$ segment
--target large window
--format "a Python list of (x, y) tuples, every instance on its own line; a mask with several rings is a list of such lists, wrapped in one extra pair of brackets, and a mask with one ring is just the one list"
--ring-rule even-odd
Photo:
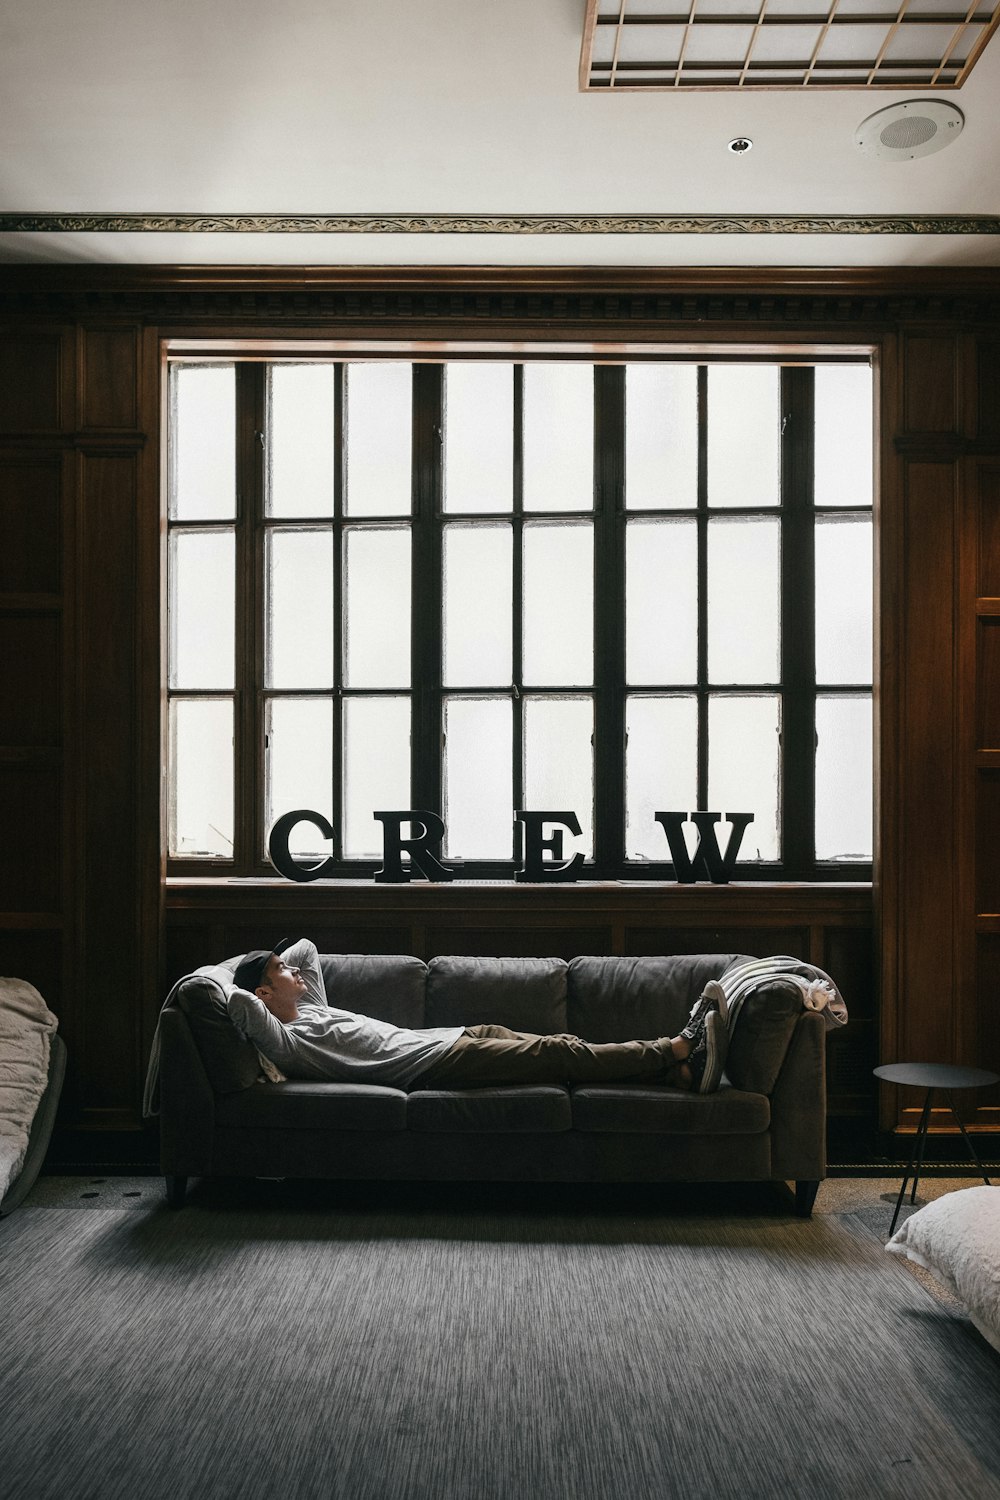
[(334, 855), (343, 874), (371, 874), (382, 854), (375, 809), (430, 808), (445, 817), (445, 858), (464, 862), (464, 875), (509, 875), (518, 856), (514, 809), (575, 811), (583, 832), (564, 851), (584, 853), (593, 878), (672, 876), (659, 810), (752, 811), (736, 873), (739, 878), (868, 878), (872, 853), (872, 391), (870, 367), (857, 361), (804, 365), (653, 358), (619, 364), (485, 359), (416, 364), (374, 360), (176, 363), (170, 366), (168, 661), (169, 733), (169, 852), (174, 870), (265, 873), (268, 828), (284, 811), (310, 807), (333, 825), (333, 848), (303, 822), (290, 847), (302, 859)]

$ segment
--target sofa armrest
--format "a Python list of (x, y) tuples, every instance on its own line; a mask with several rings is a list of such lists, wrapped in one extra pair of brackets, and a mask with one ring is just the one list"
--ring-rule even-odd
[(825, 1051), (826, 1025), (820, 1013), (804, 1010), (797, 1020), (784, 1061), (771, 1094), (771, 1134), (772, 1178), (816, 1182), (826, 1176), (826, 1092)]
[(165, 1175), (204, 1175), (209, 1173), (215, 1124), (215, 1097), (187, 1019), (178, 1008), (168, 1007), (160, 1015), (160, 1151), (161, 1169)]

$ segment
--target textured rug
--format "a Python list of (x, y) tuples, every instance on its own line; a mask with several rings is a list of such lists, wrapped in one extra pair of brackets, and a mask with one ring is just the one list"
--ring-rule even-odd
[(935, 1296), (881, 1247), (892, 1211), (879, 1184), (825, 1184), (814, 1219), (797, 1221), (777, 1194), (704, 1188), (658, 1195), (493, 1189), (340, 1189), (296, 1184), (201, 1185), (180, 1213), (165, 1209), (157, 1179), (45, 1179), (0, 1230), (0, 1492), (5, 1500), (185, 1500), (189, 1497), (315, 1500), (634, 1500), (817, 1497), (821, 1499), (1000, 1500), (1000, 1359), (952, 1304)]

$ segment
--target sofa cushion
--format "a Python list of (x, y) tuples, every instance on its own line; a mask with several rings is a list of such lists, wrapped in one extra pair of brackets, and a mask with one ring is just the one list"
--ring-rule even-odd
[(268, 1129), (323, 1129), (349, 1131), (403, 1131), (407, 1123), (407, 1094), (401, 1090), (367, 1084), (290, 1081), (278, 1084), (265, 1083), (217, 1102), (216, 1123), (223, 1128), (242, 1127)]
[(572, 1124), (569, 1095), (564, 1088), (548, 1086), (518, 1086), (446, 1091), (442, 1090), (413, 1091), (409, 1096), (408, 1123), (411, 1130), (444, 1133), (530, 1133), (568, 1131)]
[(558, 958), (490, 958), (463, 956), (434, 957), (428, 965), (426, 1026), (494, 1024), (539, 1034), (566, 1032), (567, 963)]
[(804, 1008), (802, 989), (791, 981), (777, 979), (760, 986), (742, 1002), (732, 1032), (725, 1069), (726, 1077), (736, 1088), (769, 1095), (773, 1089), (787, 1052), (795, 1026)]
[(741, 1091), (725, 1085), (713, 1093), (700, 1095), (664, 1087), (634, 1085), (630, 1086), (587, 1085), (574, 1088), (571, 1095), (573, 1125), (578, 1131), (600, 1133), (646, 1133), (686, 1135), (735, 1135), (758, 1134), (767, 1130), (770, 1123), (769, 1101), (763, 1095)]
[(568, 1030), (588, 1040), (599, 1043), (677, 1035), (708, 979), (716, 979), (737, 959), (737, 955), (713, 954), (670, 957), (577, 957), (568, 966)]
[(369, 1016), (401, 1027), (420, 1028), (431, 1023), (425, 1020), (425, 990), (428, 968), (421, 960), (408, 955), (323, 955), (319, 958), (328, 1001), (333, 1007)]
[(261, 1071), (255, 1047), (238, 1033), (230, 1020), (226, 1006), (226, 998), (233, 984), (232, 970), (226, 965), (205, 966), (181, 981), (176, 1000), (187, 1019), (211, 1086), (217, 1094), (224, 1095), (245, 1089), (256, 1082)]

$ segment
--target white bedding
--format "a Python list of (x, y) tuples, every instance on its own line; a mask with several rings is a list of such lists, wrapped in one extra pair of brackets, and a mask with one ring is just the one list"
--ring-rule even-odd
[(904, 1255), (937, 1276), (963, 1303), (974, 1325), (993, 1346), (1000, 1350), (1000, 1187), (982, 1185), (943, 1195), (909, 1217), (884, 1248), (891, 1253)]
[(0, 1201), (4, 1197), (23, 1164), (32, 1122), (47, 1084), (51, 1036), (57, 1028), (57, 1019), (49, 1010), (39, 992), (26, 981), (0, 977)]

